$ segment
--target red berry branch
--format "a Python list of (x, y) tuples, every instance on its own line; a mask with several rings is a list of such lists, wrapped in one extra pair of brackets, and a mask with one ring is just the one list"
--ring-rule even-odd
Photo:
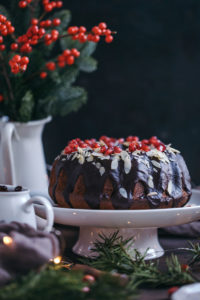
[[(41, 65), (35, 62), (31, 63), (34, 58), (33, 50), (41, 54), (41, 46), (49, 47), (51, 45), (61, 39), (69, 38), (82, 44), (90, 42), (97, 43), (102, 39), (107, 43), (111, 43), (113, 40), (113, 35), (117, 33), (110, 30), (105, 22), (101, 22), (89, 30), (83, 26), (71, 26), (63, 30), (63, 23), (67, 20), (58, 16), (63, 15), (58, 13), (51, 17), (51, 12), (62, 7), (63, 5), (63, 1), (37, 0), (12, 0), (17, 2), (19, 9), (30, 10), (30, 19), (28, 28), (24, 31), (15, 28), (11, 21), (4, 14), (0, 14), (0, 71), (4, 78), (7, 85), (8, 93), (0, 93), (0, 103), (4, 100), (15, 100), (15, 88), (12, 84), (15, 76), (9, 76), (12, 75), (22, 75), (29, 68), (29, 75), (24, 80), (24, 84), (31, 86), (30, 80), (34, 77), (43, 79), (47, 78), (49, 73), (60, 69), (60, 73), (63, 74), (64, 72), (63, 68), (69, 68), (70, 66), (75, 64), (75, 68), (80, 69), (81, 62), (86, 58), (86, 53), (81, 56), (81, 52), (84, 46), (75, 48), (74, 46), (63, 49), (61, 43), (62, 52), (57, 54), (53, 59), (49, 59), (49, 61), (45, 62), (45, 55), (41, 59)], [(95, 67), (95, 60), (91, 58), (88, 68), (96, 69), (92, 66), (92, 62)], [(13, 114), (16, 119), (17, 110), (17, 106)], [(37, 14), (38, 8), (42, 9), (41, 14)], [(16, 32), (25, 32), (17, 36)], [(63, 9), (63, 13), (68, 13), (69, 12)], [(37, 68), (32, 67), (34, 63)], [(9, 106), (12, 111), (13, 107)], [(35, 94), (33, 90), (31, 94)], [(58, 76), (59, 72), (55, 74)]]

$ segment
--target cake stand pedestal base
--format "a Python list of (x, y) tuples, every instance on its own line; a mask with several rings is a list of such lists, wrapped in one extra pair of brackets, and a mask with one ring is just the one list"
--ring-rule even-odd
[(134, 249), (136, 249), (142, 254), (146, 254), (145, 259), (154, 259), (159, 257), (164, 254), (164, 250), (159, 244), (157, 232), (157, 228), (143, 228), (139, 229), (127, 228), (109, 228), (87, 227), (84, 226), (80, 227), (79, 238), (77, 242), (73, 248), (73, 252), (76, 254), (87, 257), (95, 257), (95, 253), (90, 250), (94, 247), (94, 242), (101, 239), (98, 234), (102, 234), (108, 237), (112, 236), (114, 232), (119, 231), (118, 235), (123, 237), (125, 239), (133, 238), (133, 243), (128, 245), (127, 250), (130, 256), (134, 259), (135, 253)]

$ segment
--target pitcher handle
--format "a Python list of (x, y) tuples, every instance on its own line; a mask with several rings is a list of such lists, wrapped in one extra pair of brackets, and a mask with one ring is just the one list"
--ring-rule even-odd
[(16, 176), (14, 160), (12, 145), (12, 137), (15, 130), (15, 128), (14, 124), (10, 123), (5, 123), (1, 131), (1, 138), (2, 152), (2, 156), (4, 163), (5, 161), (5, 166), (4, 175), (5, 173), (4, 179), (6, 184), (16, 185)]

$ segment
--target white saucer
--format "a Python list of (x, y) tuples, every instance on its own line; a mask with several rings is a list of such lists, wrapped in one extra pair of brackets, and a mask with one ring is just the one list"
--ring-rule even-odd
[[(80, 228), (79, 239), (73, 249), (75, 253), (85, 256), (91, 256), (91, 249), (94, 241), (98, 238), (98, 234), (103, 232), (104, 234), (109, 235), (118, 229), (125, 239), (126, 238), (134, 236), (134, 243), (133, 248), (137, 248), (140, 252), (144, 253), (147, 248), (149, 248), (147, 259), (159, 257), (159, 256), (163, 255), (164, 251), (159, 244), (157, 236), (157, 228), (162, 227), (179, 225), (192, 222), (200, 219), (200, 190), (193, 190), (192, 196), (188, 204), (184, 207), (180, 208), (160, 209), (138, 210), (100, 210), (78, 209), (73, 209), (54, 207), (55, 223), (64, 225), (79, 226)], [(39, 216), (44, 218), (45, 214), (43, 206), (35, 205), (36, 212)]]

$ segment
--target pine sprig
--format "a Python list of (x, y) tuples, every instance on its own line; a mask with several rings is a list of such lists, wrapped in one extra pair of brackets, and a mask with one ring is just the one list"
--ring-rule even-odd
[[(107, 300), (117, 299), (116, 300), (134, 299), (137, 291), (131, 286), (127, 285), (126, 288), (120, 284), (119, 279), (109, 274), (101, 275), (95, 282), (95, 283), (88, 286), (89, 283), (83, 282), (83, 273), (80, 271), (71, 271), (53, 266), (55, 267), (49, 267), (43, 270), (39, 273), (32, 272), (28, 275), (9, 285), (0, 290), (0, 300), (14, 300), (53, 300), (57, 299), (62, 300), (88, 299), (99, 300), (105, 299), (105, 294)], [(84, 292), (85, 287), (89, 288), (89, 292)]]
[(144, 285), (157, 286), (161, 286), (180, 285), (188, 283), (194, 282), (195, 280), (189, 272), (188, 270), (182, 270), (180, 262), (178, 260), (177, 256), (173, 255), (166, 260), (166, 265), (167, 271), (162, 273), (159, 269), (159, 262), (149, 262), (145, 260), (145, 254), (141, 255), (135, 248), (134, 253), (134, 259), (131, 258), (129, 254), (129, 248), (133, 242), (131, 239), (125, 240), (115, 232), (112, 236), (108, 237), (104, 235), (99, 235), (99, 240), (95, 242), (94, 246), (95, 246), (92, 250), (96, 256), (97, 253), (99, 257), (92, 259), (81, 259), (81, 263), (82, 262), (91, 266), (98, 269), (106, 271), (114, 271), (122, 274), (126, 274), (130, 276), (131, 280), (135, 287)]

